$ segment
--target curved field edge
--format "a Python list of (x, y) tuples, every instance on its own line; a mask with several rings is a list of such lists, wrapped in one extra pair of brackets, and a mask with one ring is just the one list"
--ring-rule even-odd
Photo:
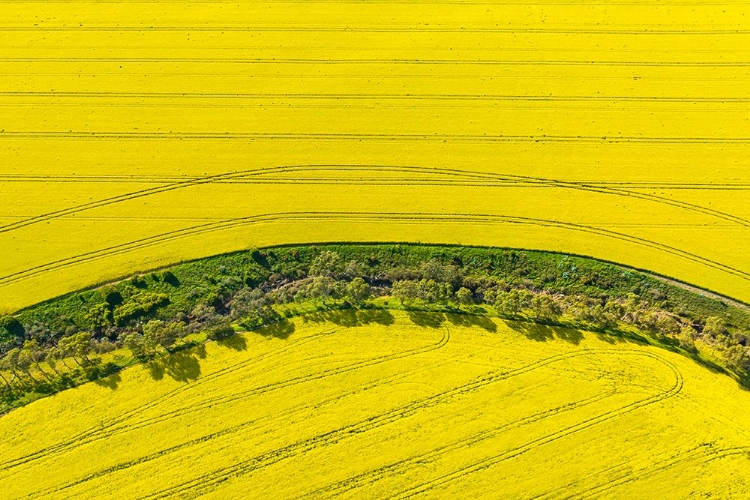
[(216, 256), (163, 268), (64, 296), (0, 318), (0, 380), (4, 411), (85, 381), (105, 377), (133, 363), (148, 362), (170, 353), (195, 346), (208, 338), (227, 341), (236, 330), (253, 330), (265, 325), (270, 335), (288, 336), (288, 318), (309, 313), (331, 318), (349, 327), (380, 311), (399, 309), (462, 314), (470, 322), (481, 323), (481, 318), (502, 317), (534, 337), (549, 338), (549, 324), (591, 330), (614, 337), (626, 337), (684, 353), (707, 367), (728, 373), (746, 385), (750, 358), (746, 334), (750, 336), (750, 312), (744, 304), (661, 277), (590, 258), (555, 253), (501, 248), (404, 244), (328, 244), (264, 248)]
[[(8, 495), (27, 498), (71, 498), (99, 496), (158, 498), (212, 494), (231, 498), (252, 492), (282, 498), (369, 494), (386, 498), (403, 498), (422, 493), (434, 496), (452, 495), (458, 488), (480, 498), (503, 491), (514, 496), (553, 498), (598, 496), (605, 491), (618, 498), (654, 484), (664, 498), (684, 497), (696, 486), (736, 499), (748, 453), (747, 432), (736, 418), (750, 406), (748, 395), (725, 378), (701, 368), (680, 355), (624, 339), (614, 342), (606, 335), (550, 326), (555, 336), (542, 342), (496, 317), (473, 325), (461, 314), (393, 312), (348, 328), (311, 314), (289, 320), (296, 328), (286, 339), (243, 333), (244, 347), (212, 342), (178, 354), (183, 372), (195, 370), (189, 384), (156, 375), (147, 367), (134, 367), (112, 377), (110, 384), (91, 384), (36, 403), (0, 420), (0, 424), (16, 431), (3, 433), (0, 474), (9, 486)], [(701, 473), (718, 460), (724, 467)]]

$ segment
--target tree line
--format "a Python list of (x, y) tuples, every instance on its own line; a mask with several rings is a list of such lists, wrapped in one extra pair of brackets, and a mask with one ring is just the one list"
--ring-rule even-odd
[[(109, 285), (83, 295), (66, 297), (65, 315), (55, 303), (15, 316), (0, 316), (0, 397), (6, 409), (34, 394), (49, 393), (110, 374), (133, 360), (143, 362), (193, 344), (188, 335), (203, 331), (209, 340), (223, 340), (235, 334), (236, 329), (251, 330), (281, 321), (293, 314), (289, 306), (306, 304), (318, 309), (342, 308), (393, 307), (487, 315), (614, 333), (636, 329), (671, 343), (689, 353), (709, 352), (736, 373), (746, 373), (750, 368), (747, 330), (731, 322), (737, 315), (712, 314), (712, 308), (694, 306), (690, 300), (675, 301), (674, 296), (685, 297), (683, 293), (641, 277), (622, 276), (638, 286), (613, 292), (606, 276), (624, 272), (600, 263), (571, 280), (571, 275), (584, 265), (558, 256), (553, 265), (532, 267), (524, 253), (503, 254), (502, 266), (492, 266), (478, 258), (470, 261), (447, 254), (419, 259), (410, 254), (393, 256), (369, 253), (366, 246), (350, 246), (343, 253), (331, 248), (285, 249), (286, 261), (270, 251), (253, 251), (245, 262), (255, 273), (250, 278), (222, 263), (213, 270), (221, 276), (180, 273), (179, 268), (150, 275), (139, 275), (117, 285)], [(122, 348), (132, 353), (131, 359), (106, 355)]]

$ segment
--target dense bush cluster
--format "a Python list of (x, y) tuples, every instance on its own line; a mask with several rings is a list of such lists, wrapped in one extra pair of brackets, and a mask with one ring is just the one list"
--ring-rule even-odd
[(399, 245), (334, 245), (325, 247), (288, 247), (247, 252), (205, 259), (69, 295), (0, 319), (0, 392), (7, 402), (31, 391), (51, 392), (79, 381), (102, 376), (127, 363), (102, 362), (102, 355), (119, 348), (127, 348), (135, 359), (144, 361), (190, 344), (184, 337), (202, 331), (211, 340), (223, 340), (233, 336), (236, 326), (247, 331), (281, 321), (297, 306), (307, 305), (315, 308), (394, 307), (462, 312), (549, 323), (616, 334), (635, 330), (644, 332), (694, 354), (706, 347), (730, 369), (742, 374), (750, 370), (750, 313), (747, 309), (695, 293), (645, 274), (594, 260), (547, 253), (478, 248)]

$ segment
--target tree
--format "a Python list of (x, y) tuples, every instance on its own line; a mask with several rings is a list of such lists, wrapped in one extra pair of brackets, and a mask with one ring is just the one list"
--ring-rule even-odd
[(123, 343), (126, 348), (130, 350), (134, 357), (142, 359), (146, 357), (148, 353), (147, 347), (145, 342), (143, 336), (135, 332), (129, 332), (123, 339)]
[(231, 312), (231, 317), (235, 319), (248, 316), (254, 313), (258, 309), (267, 305), (269, 303), (265, 293), (260, 289), (243, 288), (234, 296), (230, 304)]
[(681, 347), (686, 350), (692, 352), (696, 351), (695, 341), (698, 335), (696, 330), (690, 325), (686, 325), (681, 328), (678, 338)]
[(17, 368), (26, 373), (26, 374), (34, 383), (38, 383), (38, 380), (32, 375), (30, 371), (30, 367), (33, 362), (28, 353), (18, 348), (15, 348), (7, 354), (15, 360), (15, 364)]
[(706, 319), (704, 328), (703, 329), (703, 334), (708, 336), (716, 340), (727, 335), (726, 325), (723, 319), (715, 316), (711, 316)]
[(151, 320), (143, 326), (143, 337), (146, 349), (155, 352), (159, 345), (168, 352), (173, 344), (186, 333), (184, 323), (176, 322), (165, 323), (159, 320)]
[(336, 298), (340, 295), (336, 281), (327, 276), (316, 276), (308, 286), (307, 293), (311, 298), (318, 299), (322, 301), (325, 305), (327, 299), (332, 298)]
[[(0, 371), (0, 378), (8, 389), (11, 389), (11, 385), (10, 383)], [(5, 368), (5, 362), (4, 358), (0, 358), (0, 370), (6, 369)]]
[(512, 317), (517, 315), (524, 309), (529, 308), (533, 294), (526, 290), (513, 289), (507, 292), (501, 292), (497, 294), (497, 298), (495, 303), (495, 307), (501, 315), (510, 316)]
[(354, 304), (360, 304), (367, 300), (371, 295), (371, 288), (362, 277), (355, 277), (346, 287), (346, 294)]
[(456, 292), (456, 298), (460, 304), (465, 305), (471, 304), (473, 295), (471, 291), (468, 288), (462, 287)]
[(273, 323), (282, 318), (275, 309), (268, 305), (264, 305), (250, 311), (249, 313), (242, 318), (240, 324), (247, 329), (253, 329), (264, 325)]
[(90, 363), (91, 361), (88, 357), (88, 355), (91, 351), (91, 334), (85, 331), (78, 333), (65, 338), (69, 339), (69, 345), (70, 351), (74, 359), (79, 358), (85, 363)]
[(199, 303), (194, 307), (189, 316), (191, 318), (201, 323), (206, 324), (211, 324), (218, 321), (222, 317), (216, 312), (216, 308), (212, 306), (205, 303)]
[(25, 330), (22, 324), (14, 317), (9, 315), (0, 316), (0, 343), (11, 344), (24, 338)]
[(422, 279), (419, 283), (419, 298), (428, 303), (435, 303), (442, 300), (442, 289), (434, 279)]
[(103, 328), (111, 324), (113, 320), (112, 312), (109, 305), (102, 302), (91, 307), (84, 317), (88, 327), (95, 329)]
[(231, 324), (228, 320), (225, 320), (216, 324), (212, 326), (206, 330), (207, 338), (211, 340), (222, 340), (228, 338), (232, 336), (236, 333)]
[(309, 274), (315, 276), (332, 276), (340, 273), (342, 267), (340, 255), (336, 252), (330, 251), (323, 251), (311, 262)]
[(59, 349), (55, 347), (51, 347), (47, 352), (45, 359), (45, 361), (52, 371), (59, 375), (57, 368), (57, 362), (62, 359)]
[(681, 331), (681, 324), (672, 316), (666, 313), (660, 311), (653, 316), (653, 327), (655, 331), (664, 334), (675, 334)]
[(606, 326), (616, 326), (622, 319), (625, 314), (625, 308), (617, 301), (612, 300), (610, 301), (606, 301), (603, 307), (603, 315), (606, 322)]
[(420, 266), (420, 271), (423, 279), (430, 280), (441, 283), (449, 283), (458, 286), (461, 282), (461, 271), (459, 267), (454, 265), (447, 265), (441, 264), (437, 259), (431, 259)]
[(18, 360), (20, 353), (20, 349), (14, 348), (7, 352), (5, 356), (2, 359), (2, 368), (7, 370), (11, 372), (15, 380), (17, 380), (23, 384), (21, 377), (18, 375), (17, 371), (19, 367), (18, 364)]
[(362, 265), (358, 261), (354, 260), (350, 260), (343, 268), (342, 274), (349, 278), (353, 278), (360, 277), (364, 274), (364, 269)]
[(412, 303), (418, 298), (420, 291), (417, 283), (411, 280), (402, 280), (393, 282), (392, 287), (392, 295), (398, 299), (399, 299), (402, 305)]
[(740, 345), (734, 345), (724, 350), (724, 356), (730, 368), (736, 371), (747, 371), (750, 367), (750, 353), (747, 348)]
[(28, 361), (29, 364), (35, 364), (40, 372), (49, 380), (51, 379), (48, 373), (42, 369), (41, 362), (45, 360), (46, 354), (40, 347), (36, 339), (30, 339), (25, 342), (21, 352), (20, 357)]
[(552, 296), (545, 294), (537, 294), (531, 299), (530, 306), (536, 318), (543, 320), (556, 320), (562, 313), (562, 309), (559, 303)]

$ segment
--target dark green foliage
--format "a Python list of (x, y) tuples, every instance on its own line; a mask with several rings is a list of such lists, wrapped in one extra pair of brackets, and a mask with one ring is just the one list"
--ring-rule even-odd
[(25, 334), (25, 329), (19, 320), (12, 316), (7, 315), (5, 316), (0, 316), (0, 343), (5, 344), (11, 344), (19, 341), (23, 339)]
[(138, 275), (131, 277), (131, 283), (134, 287), (139, 288), (145, 288), (148, 286), (146, 281), (144, 277), (139, 275)]
[(166, 283), (172, 286), (177, 287), (181, 284), (179, 280), (172, 272), (167, 270), (162, 272), (160, 277), (162, 282)]

